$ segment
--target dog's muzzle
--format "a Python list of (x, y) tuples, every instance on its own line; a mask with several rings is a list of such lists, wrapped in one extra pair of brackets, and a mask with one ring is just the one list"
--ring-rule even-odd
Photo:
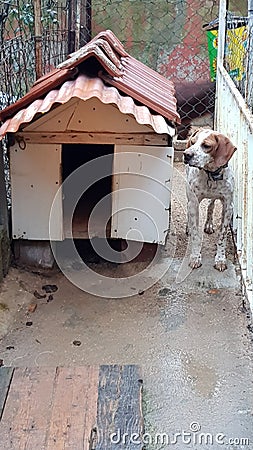
[(185, 153), (183, 154), (184, 158), (184, 162), (185, 164), (189, 164), (194, 155), (191, 153)]

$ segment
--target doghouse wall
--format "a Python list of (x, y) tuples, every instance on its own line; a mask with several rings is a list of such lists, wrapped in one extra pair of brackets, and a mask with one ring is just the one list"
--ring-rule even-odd
[[(61, 191), (61, 145), (53, 144), (40, 144), (36, 145), (27, 143), (22, 147), (17, 143), (10, 148), (10, 162), (12, 194), (12, 235), (14, 239), (30, 239), (49, 240), (49, 231), (50, 211), (59, 188)], [(60, 191), (55, 201), (54, 219), (51, 223), (51, 237), (55, 240), (62, 240), (63, 235), (62, 222), (62, 196)]]
[[(112, 223), (108, 223), (108, 236), (121, 239), (141, 240), (148, 242), (164, 243), (169, 225), (170, 194), (172, 179), (173, 149), (169, 147), (148, 146), (106, 145), (90, 145), (84, 144), (76, 146), (67, 144), (59, 145), (39, 144), (35, 146), (28, 143), (23, 150), (16, 144), (11, 149), (11, 168), (13, 205), (12, 209), (13, 231), (13, 239), (48, 240), (62, 240), (71, 235), (68, 229), (64, 229), (65, 221), (63, 194), (61, 185), (62, 175), (66, 178), (75, 168), (92, 157), (110, 154), (108, 171), (114, 174), (106, 180), (102, 180), (92, 186), (88, 196), (84, 197), (83, 204), (79, 210), (79, 225), (78, 234), (74, 237), (87, 238), (87, 231), (82, 222), (99, 199), (112, 191), (112, 198), (108, 210), (108, 216), (112, 215)], [(98, 219), (92, 230), (93, 236), (100, 236), (100, 224), (105, 225)], [(52, 205), (54, 214), (51, 221), (50, 216)], [(76, 157), (72, 156), (76, 149)], [(49, 234), (49, 222), (51, 225)]]
[[(13, 239), (49, 240), (50, 236), (54, 240), (62, 240), (67, 237), (64, 228), (64, 205), (62, 200), (61, 183), (72, 170), (93, 156), (98, 156), (105, 153), (113, 154), (113, 147), (118, 154), (123, 150), (132, 153), (138, 152), (151, 153), (167, 160), (166, 151), (171, 146), (171, 135), (155, 133), (151, 125), (142, 125), (137, 122), (134, 116), (121, 113), (116, 105), (106, 104), (95, 98), (84, 101), (73, 97), (65, 104), (56, 106), (49, 112), (23, 127), (22, 132), (17, 133), (15, 145), (10, 148), (10, 157), (12, 188), (12, 209)], [(110, 192), (112, 180), (111, 179), (104, 188), (102, 180), (99, 187), (94, 186), (90, 198), (94, 206), (96, 196), (101, 197), (101, 191)], [(115, 227), (113, 233), (115, 238), (121, 238), (132, 225), (124, 218), (124, 227)], [(54, 216), (49, 235), (49, 221), (52, 204), (54, 204)], [(136, 177), (134, 187), (138, 186), (140, 178)], [(122, 205), (122, 200), (117, 193), (116, 198)], [(143, 189), (142, 182), (138, 188)], [(124, 180), (123, 186), (129, 182)], [(113, 190), (118, 186), (115, 182)], [(127, 163), (126, 171), (130, 170)], [(149, 190), (154, 188), (149, 184)], [(150, 235), (148, 242), (152, 241)]]
[(125, 114), (121, 113), (115, 105), (102, 103), (99, 99), (94, 97), (85, 101), (74, 97), (65, 104), (59, 105), (37, 120), (29, 124), (25, 128), (25, 132), (38, 132), (40, 131), (45, 132), (49, 131), (54, 132), (62, 132), (75, 131), (88, 132), (125, 133), (155, 133), (151, 126), (139, 124), (133, 115)]

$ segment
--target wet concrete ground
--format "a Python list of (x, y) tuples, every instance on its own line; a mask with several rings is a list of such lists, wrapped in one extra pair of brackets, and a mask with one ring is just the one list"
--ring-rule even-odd
[[(149, 450), (167, 448), (180, 450), (189, 449), (253, 449), (253, 415), (252, 336), (249, 315), (243, 306), (244, 300), (241, 293), (238, 271), (233, 261), (233, 247), (230, 239), (228, 270), (221, 274), (213, 268), (217, 232), (212, 236), (204, 236), (203, 249), (203, 266), (199, 269), (188, 273), (186, 256), (187, 240), (185, 234), (185, 198), (181, 164), (176, 164), (173, 194), (172, 225), (170, 238), (158, 261), (144, 276), (151, 285), (149, 289), (142, 291), (140, 277), (132, 282), (132, 296), (124, 298), (101, 298), (85, 293), (73, 285), (59, 272), (49, 277), (12, 268), (3, 285), (0, 295), (0, 330), (2, 337), (0, 344), (0, 356), (5, 365), (26, 366), (36, 365), (43, 366), (97, 364), (138, 364), (142, 366), (144, 383), (143, 402), (147, 446)], [(124, 282), (117, 277), (128, 277), (140, 271), (142, 264), (134, 263), (116, 267), (107, 263), (93, 264), (89, 266), (113, 278), (112, 293), (116, 283), (124, 291)], [(42, 286), (46, 284), (55, 284), (59, 290), (39, 299), (34, 296), (34, 291), (43, 294)], [(159, 280), (159, 275), (165, 267), (169, 268)], [(33, 313), (30, 305), (35, 303), (37, 307)], [(164, 433), (162, 443), (159, 433)]]

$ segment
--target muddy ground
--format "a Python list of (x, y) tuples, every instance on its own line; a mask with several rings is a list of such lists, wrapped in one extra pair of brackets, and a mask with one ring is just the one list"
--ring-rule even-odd
[[(138, 364), (142, 367), (144, 384), (143, 403), (146, 431), (151, 434), (149, 449), (171, 448), (179, 450), (188, 449), (253, 449), (253, 426), (252, 331), (249, 312), (241, 291), (239, 270), (234, 261), (234, 251), (230, 235), (228, 250), (228, 269), (223, 273), (217, 272), (213, 267), (217, 234), (203, 237), (203, 266), (199, 269), (191, 272), (187, 269), (187, 238), (185, 234), (185, 188), (182, 179), (184, 169), (181, 163), (176, 163), (175, 167), (170, 237), (158, 260), (148, 272), (133, 279), (131, 296), (120, 298), (110, 294), (105, 298), (86, 293), (75, 286), (61, 273), (41, 274), (12, 267), (1, 288), (0, 299), (0, 357), (5, 365), (24, 366), (42, 366), (100, 364)], [(104, 262), (89, 263), (90, 268), (112, 279), (112, 294), (116, 284), (123, 292), (125, 288), (124, 279), (140, 272), (144, 265), (136, 262), (117, 266)], [(171, 445), (155, 444), (156, 433), (165, 433)], [(209, 443), (199, 442), (201, 432), (210, 434)], [(187, 444), (182, 435), (184, 431), (192, 433)], [(58, 288), (46, 293), (44, 285), (53, 285)], [(220, 211), (217, 207), (215, 219), (217, 229)], [(143, 290), (143, 277), (150, 287)], [(181, 433), (175, 444), (175, 433)], [(203, 201), (202, 216), (207, 205)], [(251, 442), (243, 445), (244, 438)]]

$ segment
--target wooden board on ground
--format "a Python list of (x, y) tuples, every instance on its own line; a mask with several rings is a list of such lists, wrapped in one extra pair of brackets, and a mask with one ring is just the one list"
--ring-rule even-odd
[(143, 420), (141, 410), (142, 378), (141, 380), (139, 368), (133, 365), (119, 366), (101, 366), (99, 374), (98, 399), (97, 426), (97, 443), (95, 450), (115, 450), (123, 448), (129, 450), (134, 449), (139, 450), (143, 448), (141, 441), (143, 433)]
[[(130, 440), (132, 433), (138, 433), (141, 439), (143, 431), (143, 424), (141, 404), (141, 393), (142, 383), (140, 379), (140, 372), (137, 366), (115, 366), (91, 366), (67, 368), (62, 367), (50, 368), (0, 368), (0, 413), (2, 411), (0, 426), (1, 446), (6, 449), (32, 450), (36, 449), (51, 450), (71, 449), (75, 450), (126, 449), (142, 449)], [(126, 444), (118, 442), (120, 436), (129, 434), (129, 438)]]
[(0, 367), (0, 420), (1, 420), (2, 415), (7, 396), (11, 380), (13, 373), (13, 369), (8, 367)]

